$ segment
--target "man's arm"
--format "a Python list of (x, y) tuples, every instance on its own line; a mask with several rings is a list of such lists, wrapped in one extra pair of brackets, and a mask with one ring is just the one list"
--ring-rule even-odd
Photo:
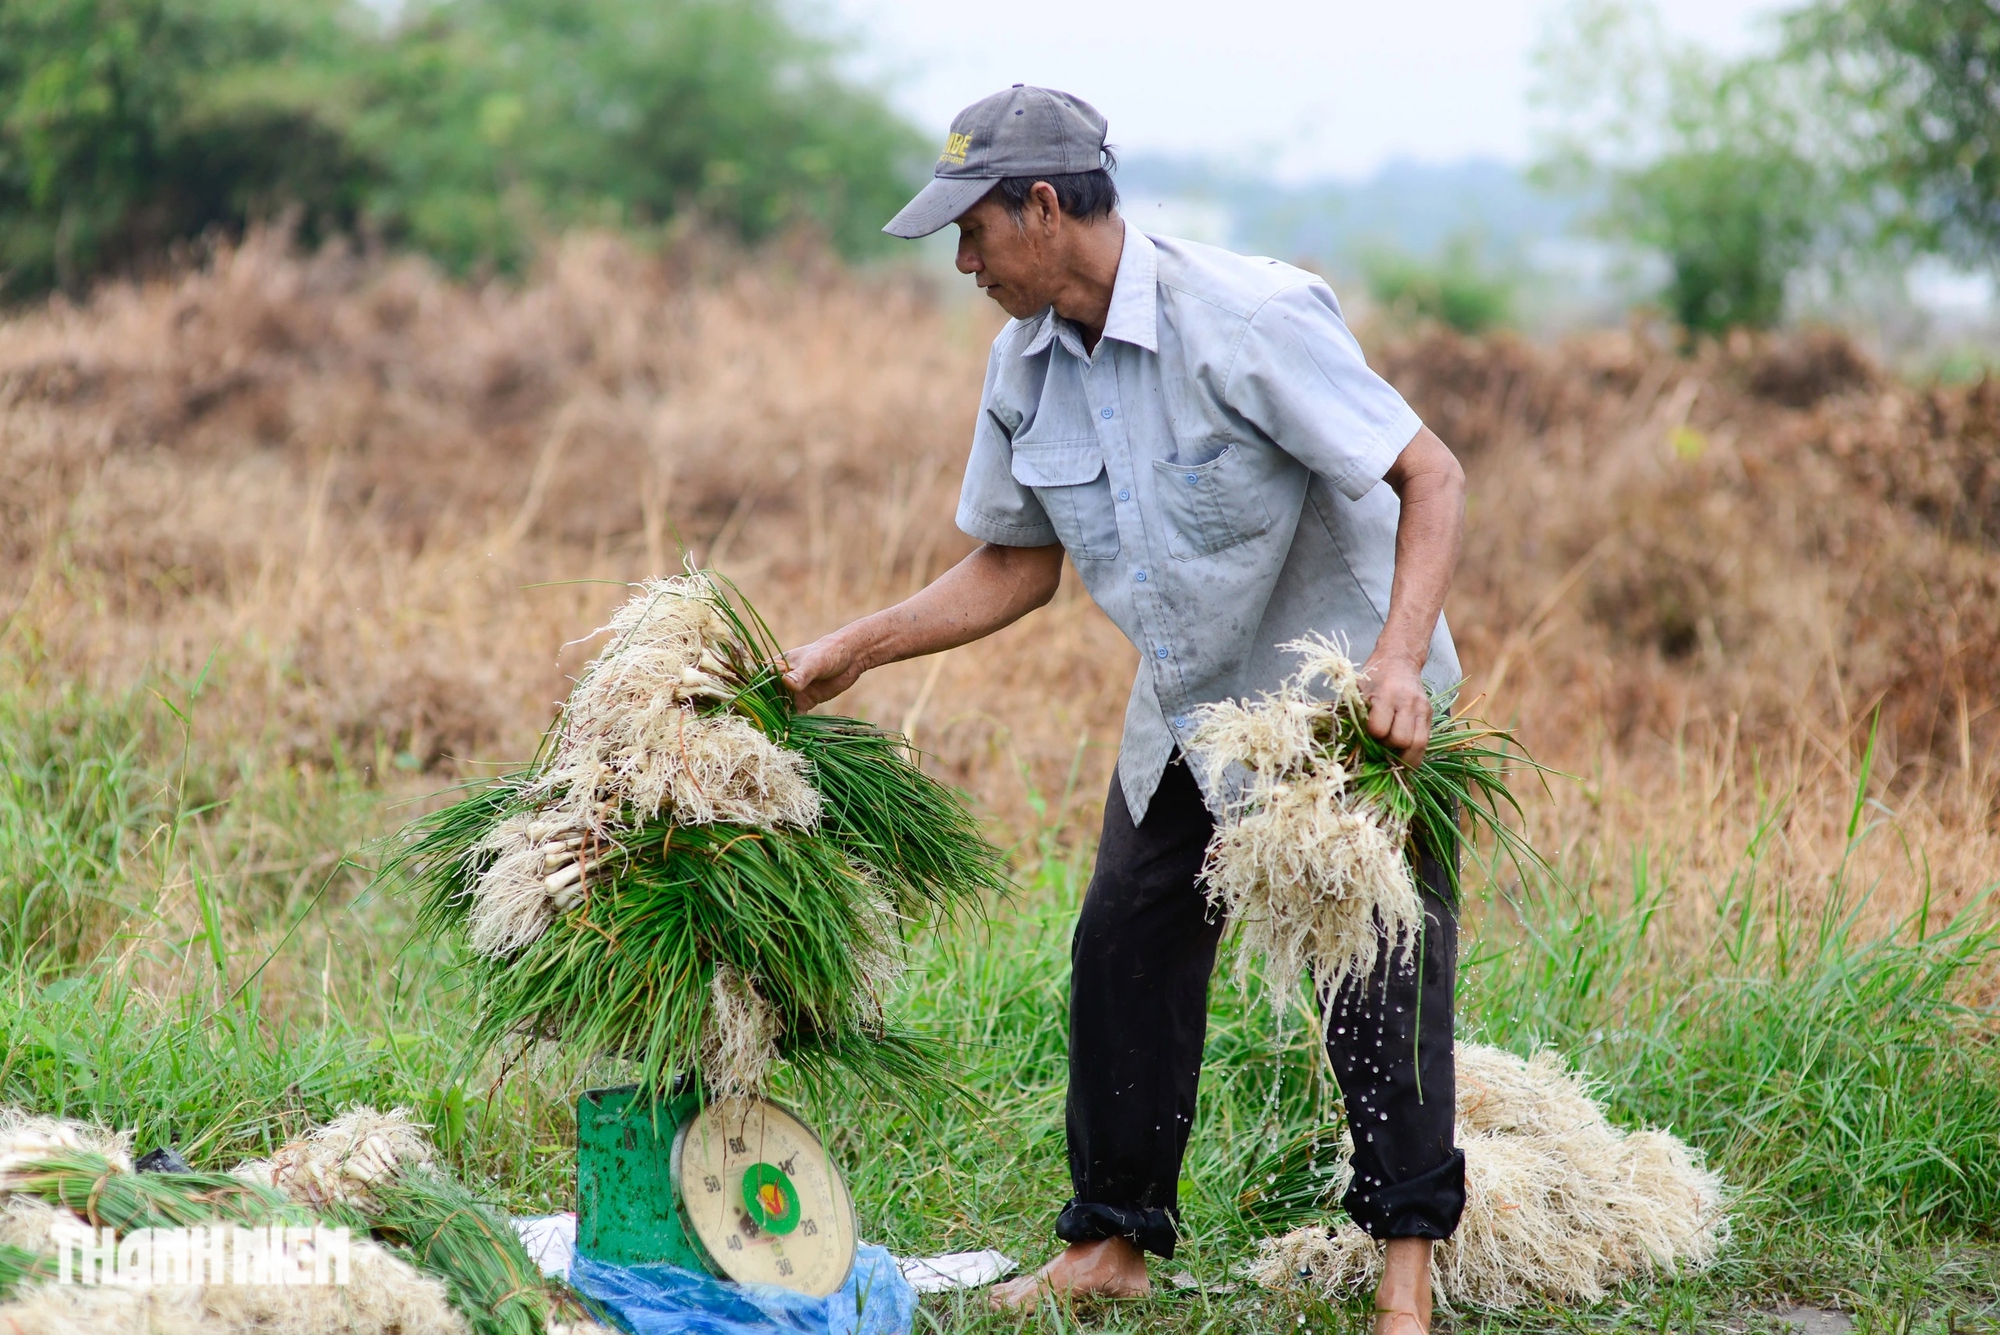
[(1368, 731), (1402, 753), (1412, 767), (1422, 762), (1430, 731), (1431, 705), (1420, 676), (1459, 556), (1463, 533), (1466, 487), (1462, 468), (1447, 446), (1427, 428), (1420, 429), (1383, 477), (1401, 500), (1394, 575), (1387, 621), (1363, 669), (1363, 692), (1370, 705)]
[(1062, 546), (1008, 547), (987, 542), (926, 587), (899, 604), (863, 618), (786, 655), (787, 670), (783, 679), (802, 708), (810, 708), (845, 692), (865, 672), (882, 665), (950, 649), (994, 633), (1048, 602), (1060, 584)]

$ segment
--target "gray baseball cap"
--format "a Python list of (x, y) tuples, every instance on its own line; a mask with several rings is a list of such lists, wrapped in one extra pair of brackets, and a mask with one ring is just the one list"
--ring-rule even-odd
[(955, 117), (931, 182), (882, 229), (890, 235), (915, 239), (940, 230), (974, 205), (1002, 178), (1088, 172), (1101, 167), (1107, 121), (1094, 107), (1068, 93), (1018, 84), (968, 106)]

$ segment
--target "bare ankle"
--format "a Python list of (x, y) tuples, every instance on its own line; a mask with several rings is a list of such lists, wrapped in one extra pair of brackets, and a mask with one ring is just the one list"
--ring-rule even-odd
[(1422, 1238), (1399, 1238), (1389, 1240), (1385, 1247), (1382, 1278), (1376, 1294), (1375, 1308), (1386, 1317), (1376, 1323), (1380, 1335), (1405, 1335), (1388, 1328), (1395, 1324), (1407, 1326), (1410, 1322), (1394, 1323), (1386, 1314), (1407, 1314), (1423, 1332), (1428, 1332), (1431, 1318), (1431, 1240)]
[(1145, 1264), (1145, 1252), (1129, 1239), (1121, 1236), (1108, 1238), (1092, 1244), (1085, 1244), (1093, 1247), (1097, 1255), (1103, 1259), (1113, 1261), (1123, 1266), (1135, 1266), (1143, 1268)]

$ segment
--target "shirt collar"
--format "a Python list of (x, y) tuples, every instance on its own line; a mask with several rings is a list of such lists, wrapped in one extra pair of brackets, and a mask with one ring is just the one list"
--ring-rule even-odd
[(1052, 305), (1033, 318), (1034, 330), (1021, 354), (1025, 358), (1037, 355), (1047, 348), (1051, 342), (1060, 341), (1066, 350), (1079, 361), (1090, 362), (1090, 356), (1084, 347), (1080, 334), (1072, 323), (1057, 315)]
[(1124, 240), (1103, 336), (1116, 339), (1158, 353), (1157, 329), (1158, 301), (1156, 248), (1150, 239), (1128, 220), (1125, 225)]
[[(1157, 252), (1152, 240), (1127, 221), (1103, 337), (1116, 339), (1157, 353)], [(1033, 318), (1037, 325), (1020, 355), (1027, 358), (1040, 354), (1053, 341), (1061, 340), (1066, 350), (1081, 361), (1090, 359), (1074, 326), (1049, 307)]]

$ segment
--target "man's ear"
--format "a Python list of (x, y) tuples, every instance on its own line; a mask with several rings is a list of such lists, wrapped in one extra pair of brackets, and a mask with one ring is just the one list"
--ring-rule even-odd
[(1036, 223), (1045, 234), (1052, 234), (1060, 229), (1061, 221), (1061, 210), (1057, 195), (1052, 185), (1045, 181), (1037, 181), (1031, 189), (1030, 198), (1034, 211)]

